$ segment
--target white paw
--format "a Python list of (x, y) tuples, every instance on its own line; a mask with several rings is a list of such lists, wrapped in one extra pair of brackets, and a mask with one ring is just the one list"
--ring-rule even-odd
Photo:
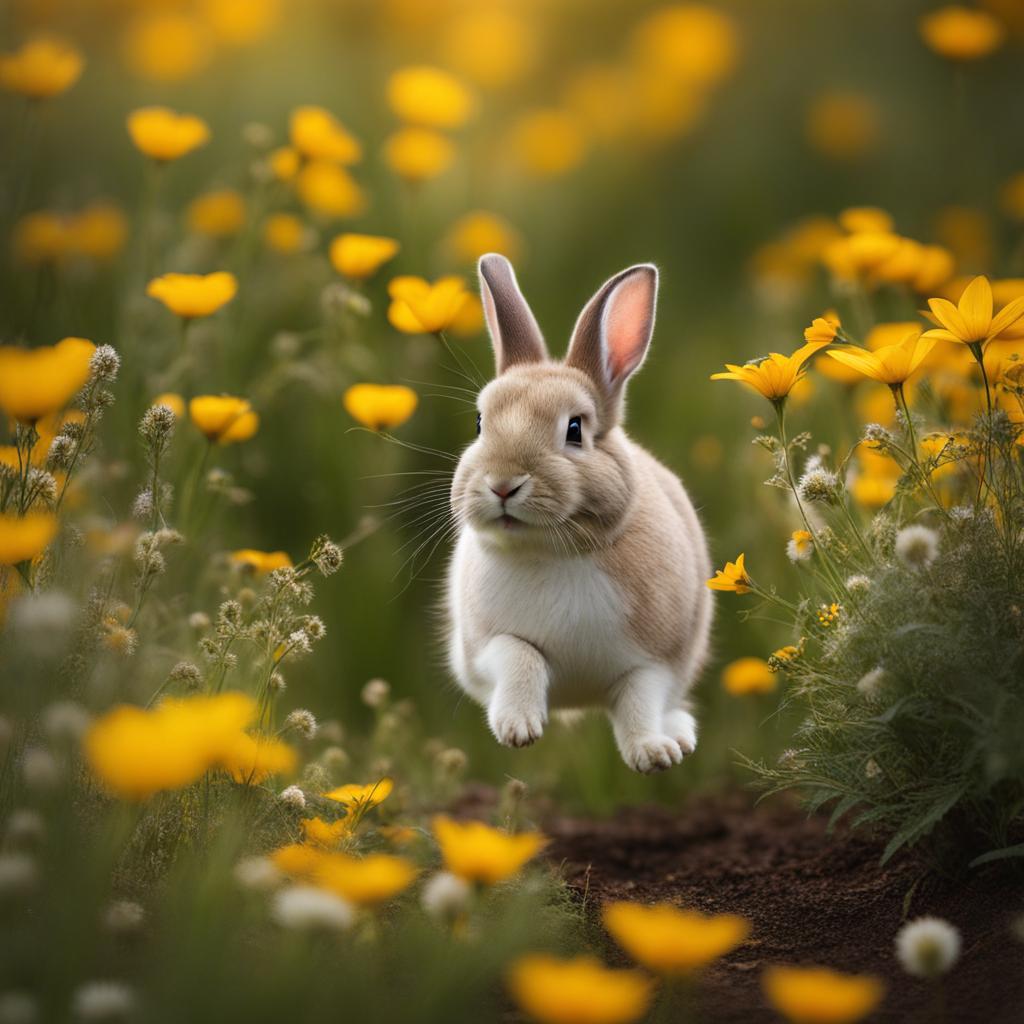
[(491, 731), (502, 745), (518, 748), (528, 746), (541, 737), (546, 719), (543, 709), (524, 709), (507, 706), (492, 706), (488, 709), (488, 721)]
[(696, 722), (692, 714), (682, 709), (676, 709), (666, 713), (664, 717), (664, 730), (675, 739), (679, 745), (683, 754), (688, 755), (695, 751), (697, 743), (697, 729)]
[(682, 761), (683, 753), (678, 742), (668, 735), (648, 734), (628, 741), (624, 746), (622, 752), (625, 763), (636, 772), (647, 773), (665, 770)]

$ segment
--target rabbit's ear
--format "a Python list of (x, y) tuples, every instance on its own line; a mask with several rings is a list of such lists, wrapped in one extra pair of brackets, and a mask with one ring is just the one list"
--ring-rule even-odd
[(586, 372), (598, 385), (612, 403), (612, 409), (616, 411), (625, 380), (643, 363), (653, 332), (658, 281), (657, 268), (651, 264), (641, 264), (627, 269), (609, 279), (583, 309), (575, 326), (565, 364)]
[(481, 298), (486, 321), (494, 349), (497, 369), (499, 375), (513, 365), (546, 361), (548, 356), (543, 337), (534, 316), (520, 290), (512, 266), (504, 256), (489, 252), (481, 257), (478, 264)]

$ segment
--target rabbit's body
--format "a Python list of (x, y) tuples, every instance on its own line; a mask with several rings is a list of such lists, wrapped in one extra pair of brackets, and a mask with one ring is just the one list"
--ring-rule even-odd
[[(593, 378), (582, 360), (552, 363), (533, 346), (521, 359), (508, 346), (513, 328), (525, 336), (522, 317), (506, 321), (503, 350), (499, 305), (512, 300), (503, 262), (491, 267), (491, 288), (504, 289), (500, 297), (484, 294), (502, 372), (480, 395), (482, 438), (463, 455), (453, 486), (452, 503), (462, 525), (449, 573), (450, 664), (462, 689), (488, 709), (488, 722), (500, 742), (519, 747), (540, 737), (550, 709), (599, 707), (608, 710), (624, 760), (639, 771), (667, 768), (695, 748), (696, 728), (686, 698), (707, 651), (712, 605), (705, 584), (711, 566), (697, 515), (678, 478), (628, 438), (618, 424), (620, 391)], [(568, 433), (580, 440), (559, 444)], [(485, 290), (489, 279), (482, 261)]]

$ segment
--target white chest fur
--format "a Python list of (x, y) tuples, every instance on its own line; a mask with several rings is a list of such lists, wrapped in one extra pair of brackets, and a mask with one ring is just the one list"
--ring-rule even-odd
[[(455, 623), (455, 644), (474, 637), (473, 648), (480, 648), (492, 635), (509, 634), (529, 642), (543, 654), (551, 670), (549, 701), (552, 707), (571, 707), (603, 702), (611, 685), (627, 671), (646, 659), (623, 629), (626, 618), (623, 594), (609, 576), (589, 557), (563, 558), (506, 550), (491, 545), (467, 530), (462, 534), (453, 559), (451, 604)], [(462, 659), (454, 650), (453, 662), (460, 677), (474, 689), (472, 654)]]

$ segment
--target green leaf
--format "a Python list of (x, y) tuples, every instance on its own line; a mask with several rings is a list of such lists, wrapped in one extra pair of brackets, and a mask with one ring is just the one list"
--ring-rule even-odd
[(1024, 857), (1024, 843), (1013, 846), (1000, 848), (990, 851), (975, 858), (967, 865), (972, 868), (988, 863), (1000, 860), (1016, 857)]
[(962, 786), (948, 791), (941, 799), (937, 799), (922, 815), (904, 825), (892, 838), (885, 848), (880, 862), (883, 866), (904, 845), (911, 844), (924, 835), (931, 831), (934, 827), (962, 797), (966, 788)]

